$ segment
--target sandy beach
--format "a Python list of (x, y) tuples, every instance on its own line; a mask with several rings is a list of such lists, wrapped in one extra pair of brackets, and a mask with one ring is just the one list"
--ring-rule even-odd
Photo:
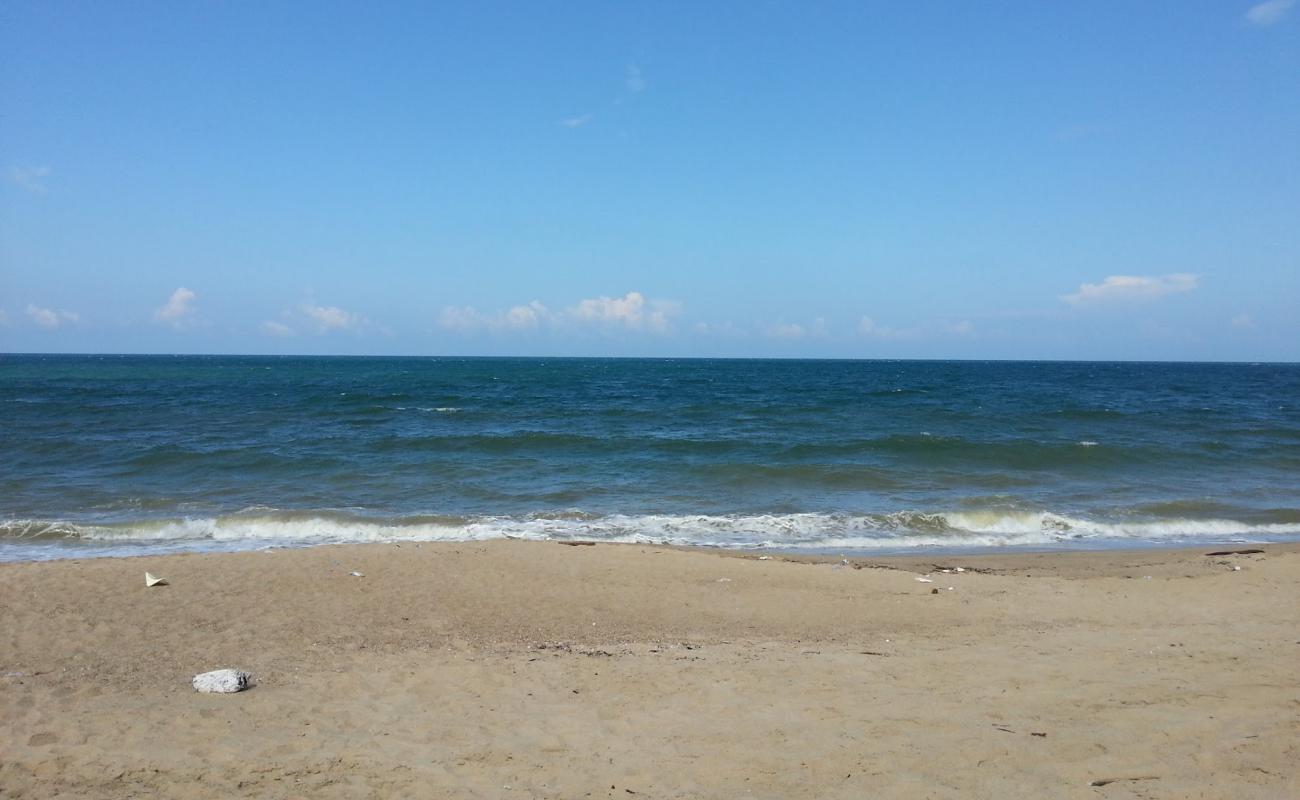
[[(850, 564), (628, 545), (504, 542), (365, 546), (0, 565), (0, 798), (755, 797), (1283, 798), (1300, 796), (1300, 547), (1269, 544), (1254, 554), (1205, 555), (1223, 549), (850, 559)], [(193, 674), (223, 666), (253, 672), (256, 688), (236, 695), (199, 695), (189, 687)], [(167, 578), (170, 585), (145, 589), (145, 570)]]

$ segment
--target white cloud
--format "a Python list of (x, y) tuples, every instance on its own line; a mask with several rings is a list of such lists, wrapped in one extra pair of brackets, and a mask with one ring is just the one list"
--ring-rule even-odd
[(182, 287), (176, 289), (165, 304), (154, 312), (154, 317), (157, 321), (167, 323), (177, 328), (182, 327), (185, 323), (194, 313), (194, 309), (191, 304), (197, 297), (196, 293), (187, 288)]
[(35, 194), (44, 194), (48, 190), (44, 180), (52, 174), (50, 166), (40, 165), (13, 166), (10, 170), (10, 180), (17, 185)]
[(38, 326), (48, 329), (56, 329), (66, 323), (76, 323), (80, 321), (78, 313), (65, 310), (56, 310), (38, 307), (30, 303), (26, 308), (26, 313)]
[(552, 312), (543, 304), (537, 301), (524, 305), (517, 305), (505, 311), (493, 313), (484, 313), (472, 307), (445, 307), (441, 313), (439, 323), (443, 328), (468, 333), (484, 330), (496, 332), (534, 329), (554, 319)]
[(594, 119), (594, 115), (590, 113), (586, 113), (578, 116), (566, 118), (559, 121), (559, 125), (572, 129), (578, 128), (587, 125)]
[(1063, 301), (1075, 306), (1111, 302), (1153, 300), (1167, 295), (1192, 291), (1198, 287), (1198, 275), (1185, 273), (1160, 276), (1108, 276), (1099, 284), (1082, 284), (1077, 292), (1060, 296)]
[(291, 337), (297, 335), (295, 330), (288, 325), (274, 321), (265, 321), (258, 327), (264, 334), (277, 337)]
[(797, 323), (781, 323), (769, 326), (764, 330), (770, 338), (787, 339), (799, 339), (804, 337), (807, 333), (806, 329), (801, 325)]
[(316, 324), (318, 332), (322, 334), (337, 330), (350, 330), (359, 327), (364, 320), (360, 315), (332, 306), (318, 306), (307, 303), (301, 306), (300, 310)]
[(876, 323), (870, 316), (863, 316), (860, 320), (858, 326), (858, 332), (861, 336), (885, 340), (897, 340), (912, 339), (918, 337), (918, 331), (911, 329), (900, 329)]
[(1249, 314), (1240, 314), (1232, 318), (1231, 322), (1231, 326), (1236, 329), (1253, 330), (1258, 328), (1257, 324)]
[(949, 333), (960, 336), (966, 336), (974, 333), (975, 328), (973, 323), (969, 320), (962, 320), (950, 324), (945, 328)]
[(440, 314), (438, 324), (445, 329), (466, 333), (473, 332), (488, 327), (489, 317), (471, 306), (459, 307), (448, 306), (443, 308)]
[(1254, 26), (1264, 27), (1273, 25), (1281, 21), (1295, 4), (1296, 0), (1267, 0), (1251, 7), (1244, 15), (1246, 21)]
[(698, 334), (718, 336), (736, 339), (746, 338), (750, 335), (748, 331), (736, 325), (731, 321), (719, 323), (712, 323), (700, 321), (695, 323), (691, 328)]
[(584, 299), (560, 312), (553, 311), (539, 301), (514, 306), (504, 311), (484, 312), (469, 306), (462, 307), (450, 306), (442, 308), (438, 323), (444, 329), (465, 333), (486, 331), (494, 333), (515, 332), (548, 328), (556, 329), (583, 325), (660, 333), (667, 333), (671, 328), (671, 318), (681, 313), (681, 305), (672, 301), (650, 300), (639, 292), (632, 291), (620, 298), (602, 297)]
[(629, 64), (626, 68), (624, 85), (629, 92), (638, 93), (645, 90), (647, 85), (641, 70), (636, 64)]
[(508, 329), (516, 330), (536, 328), (541, 322), (550, 319), (550, 312), (541, 302), (534, 301), (526, 305), (517, 305), (508, 310), (502, 317), (501, 324)]
[(807, 325), (796, 323), (778, 323), (764, 327), (763, 332), (770, 338), (793, 340), (808, 337), (823, 337), (827, 335), (827, 326), (824, 318), (816, 318), (811, 324)]
[(640, 292), (632, 291), (620, 298), (600, 297), (581, 300), (578, 304), (565, 310), (565, 316), (572, 320), (624, 327), (633, 330), (648, 330), (656, 332), (666, 332), (670, 326), (669, 318), (680, 313), (680, 304), (667, 301), (648, 302)]

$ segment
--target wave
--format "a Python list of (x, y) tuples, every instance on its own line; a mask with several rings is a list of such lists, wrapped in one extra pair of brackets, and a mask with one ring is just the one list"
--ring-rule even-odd
[(1024, 439), (978, 439), (921, 433), (787, 443), (778, 436), (748, 435), (685, 437), (674, 431), (645, 431), (635, 437), (571, 431), (510, 430), (487, 433), (433, 433), (422, 431), (378, 436), (365, 443), (371, 452), (402, 454), (416, 459), (425, 454), (466, 453), (476, 455), (526, 454), (598, 457), (638, 454), (708, 459), (765, 458), (761, 464), (753, 464), (757, 476), (770, 467), (824, 465), (833, 467), (868, 460), (873, 467), (885, 464), (928, 467), (956, 465), (1015, 470), (1072, 469), (1096, 470), (1138, 464), (1168, 464), (1184, 461), (1189, 455), (1175, 446), (1140, 445), (1089, 438), (1047, 441)]
[(460, 407), (456, 406), (394, 406), (392, 410), (401, 411), (414, 411), (426, 413), (458, 413), (464, 410)]
[(206, 545), (241, 548), (370, 542), (471, 541), (510, 538), (537, 540), (579, 540), (752, 549), (894, 549), (936, 547), (974, 548), (1055, 545), (1083, 540), (1155, 543), (1188, 540), (1242, 539), (1259, 540), (1300, 536), (1300, 521), (1254, 523), (1220, 518), (1193, 519), (1097, 520), (1042, 511), (979, 510), (930, 512), (902, 511), (886, 514), (841, 514), (819, 513), (711, 515), (601, 515), (578, 511), (507, 516), (418, 515), (384, 518), (369, 517), (343, 511), (280, 511), (261, 508), (224, 516), (164, 519), (107, 524), (86, 524), (55, 520), (10, 520), (0, 523), (0, 545), (75, 542), (100, 544), (168, 545), (168, 549), (206, 549)]

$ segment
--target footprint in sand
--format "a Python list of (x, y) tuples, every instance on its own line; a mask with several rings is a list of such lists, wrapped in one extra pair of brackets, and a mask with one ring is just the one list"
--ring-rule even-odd
[(33, 734), (28, 741), (28, 746), (33, 747), (43, 746), (58, 743), (59, 737), (55, 734), (47, 732)]

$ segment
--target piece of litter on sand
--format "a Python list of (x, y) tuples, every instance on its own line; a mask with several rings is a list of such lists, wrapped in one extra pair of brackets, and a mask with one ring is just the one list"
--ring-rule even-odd
[(145, 576), (145, 583), (146, 587), (150, 587), (162, 585), (168, 585), (168, 581), (165, 579), (154, 575), (146, 571)]
[(771, 560), (772, 556), (763, 555), (765, 556), (759, 556), (757, 560), (763, 561), (770, 560)]
[(717, 578), (717, 582), (732, 582), (732, 578), (723, 577), (718, 579)]
[(1122, 781), (1136, 781), (1159, 780), (1159, 776), (1137, 776), (1133, 777), (1123, 777), (1100, 779), (1094, 780), (1089, 782), (1089, 786), (1095, 787), (1099, 787)]
[(1232, 568), (1233, 571), (1241, 571), (1241, 568), (1242, 569), (1240, 565), (1234, 565)]
[(931, 583), (934, 581), (927, 575), (919, 576), (914, 579), (918, 582), (927, 583)]
[(196, 675), (192, 680), (192, 685), (195, 690), (202, 693), (234, 693), (243, 691), (253, 686), (252, 675), (241, 670), (231, 669), (220, 669)]
[(348, 574), (354, 577), (365, 577), (364, 573), (357, 571), (353, 571)]

